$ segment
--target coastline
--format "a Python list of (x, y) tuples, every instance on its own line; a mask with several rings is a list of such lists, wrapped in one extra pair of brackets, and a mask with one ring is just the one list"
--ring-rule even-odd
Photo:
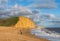
[(39, 38), (35, 36), (30, 34), (29, 32), (30, 31), (26, 29), (22, 30), (23, 34), (20, 34), (18, 30), (12, 27), (6, 27), (0, 26), (0, 41), (50, 41), (48, 39), (40, 38)]

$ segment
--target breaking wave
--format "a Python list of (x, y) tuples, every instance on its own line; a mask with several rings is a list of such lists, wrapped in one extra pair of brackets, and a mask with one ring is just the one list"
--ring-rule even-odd
[(30, 33), (36, 36), (48, 39), (52, 41), (60, 41), (60, 33), (54, 32), (56, 31), (51, 31), (45, 28), (37, 28), (33, 29), (29, 32), (32, 32)]

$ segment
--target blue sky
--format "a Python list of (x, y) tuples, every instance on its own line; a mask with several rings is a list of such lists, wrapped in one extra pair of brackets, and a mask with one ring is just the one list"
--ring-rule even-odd
[[(46, 7), (47, 8), (43, 7), (39, 8), (39, 9), (42, 14), (47, 14), (45, 13), (49, 14), (53, 14), (60, 17), (60, 0), (54, 0), (50, 2), (54, 3), (55, 6), (56, 4), (56, 8), (52, 7), (54, 8), (50, 8)], [(16, 3), (22, 6), (28, 6), (34, 4), (36, 4), (36, 3), (35, 1), (25, 0), (10, 0), (9, 3), (9, 5), (15, 5)], [(45, 3), (44, 0), (42, 2), (43, 5)], [(37, 8), (31, 7), (35, 9)], [(38, 3), (38, 1), (37, 2), (39, 5), (40, 3)], [(48, 4), (48, 3), (47, 2), (47, 4)], [(52, 5), (52, 4), (51, 3), (51, 5)], [(34, 2), (35, 2), (35, 3), (34, 3)]]
[[(40, 20), (45, 18), (45, 19), (48, 18), (48, 19), (56, 19), (57, 18), (60, 21), (59, 19), (60, 19), (60, 0), (0, 0), (0, 14), (3, 14), (3, 15), (0, 15), (0, 19), (2, 16), (4, 19), (5, 17), (9, 17), (9, 16), (11, 17), (11, 16), (14, 16), (15, 15), (16, 16), (16, 15), (35, 14), (35, 13), (39, 15), (36, 15), (35, 17), (34, 16), (32, 16), (33, 19), (34, 19), (34, 21), (39, 21), (40, 22)], [(40, 15), (44, 18), (40, 18)], [(3, 10), (2, 12), (1, 10)], [(46, 25), (48, 25), (47, 23)], [(58, 24), (56, 26), (58, 26)], [(43, 24), (45, 25), (44, 23)], [(28, 16), (29, 17), (29, 16)], [(30, 17), (31, 17), (31, 16)], [(45, 21), (45, 20), (44, 20)], [(54, 24), (55, 25), (55, 24)]]
[[(47, 9), (42, 8), (38, 10), (41, 10), (42, 15), (43, 14), (47, 13), (50, 14), (54, 14), (58, 16), (60, 16), (60, 0), (55, 0), (55, 2), (57, 5), (57, 7), (55, 8), (50, 9), (46, 8)], [(26, 6), (24, 5), (28, 5), (31, 4), (25, 1), (24, 1), (19, 4)], [(17, 1), (17, 3), (18, 3), (18, 2)]]
[[(46, 1), (43, 0), (43, 1), (39, 1), (39, 0), (37, 0), (35, 1), (35, 0), (34, 1), (30, 1), (30, 0), (8, 0), (8, 3), (7, 3), (8, 5), (12, 5), (12, 6), (16, 4), (19, 4), (20, 6), (29, 6), (29, 5), (32, 5), (32, 4), (35, 5), (36, 4), (42, 5), (43, 4), (44, 5), (44, 3), (48, 4), (49, 5), (50, 4), (51, 6), (52, 4), (56, 5), (56, 8), (54, 7), (52, 8), (52, 7), (51, 8), (50, 7), (48, 8), (48, 7), (45, 8), (45, 7), (42, 6), (42, 7), (39, 7), (39, 9), (41, 11), (41, 13), (45, 14), (44, 13), (51, 13), (54, 14), (58, 16), (60, 15), (60, 0), (54, 0), (52, 1), (52, 0), (49, 0), (49, 1), (46, 0)], [(34, 8), (34, 6), (32, 8)], [(48, 2), (51, 1), (51, 2)], [(49, 3), (49, 4), (48, 3)], [(51, 4), (50, 3), (51, 3)]]

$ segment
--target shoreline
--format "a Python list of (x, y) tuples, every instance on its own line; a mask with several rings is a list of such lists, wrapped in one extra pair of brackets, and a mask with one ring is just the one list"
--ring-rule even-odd
[(23, 33), (21, 34), (18, 32), (21, 32), (16, 29), (12, 27), (6, 27), (0, 26), (0, 41), (50, 41), (48, 39), (40, 38), (36, 37), (38, 36), (32, 35), (28, 32), (30, 31), (26, 29), (22, 30)]

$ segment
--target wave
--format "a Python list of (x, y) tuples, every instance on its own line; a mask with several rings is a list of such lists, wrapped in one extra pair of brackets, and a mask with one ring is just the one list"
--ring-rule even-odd
[(51, 31), (45, 28), (37, 28), (33, 29), (30, 31), (31, 33), (32, 34), (39, 37), (46, 38), (52, 41), (60, 41), (60, 33), (54, 32), (56, 31)]

